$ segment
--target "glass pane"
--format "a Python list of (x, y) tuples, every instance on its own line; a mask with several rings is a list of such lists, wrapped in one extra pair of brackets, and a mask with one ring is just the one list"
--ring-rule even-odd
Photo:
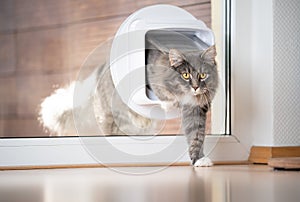
[[(105, 68), (109, 57), (109, 51), (111, 47), (112, 38), (121, 24), (130, 14), (139, 9), (153, 4), (162, 3), (176, 5), (184, 9), (205, 23), (211, 29), (211, 18), (212, 6), (210, 1), (194, 0), (183, 1), (173, 0), (160, 1), (154, 0), (150, 2), (146, 1), (130, 0), (125, 3), (121, 0), (101, 1), (83, 1), (75, 2), (70, 0), (62, 1), (41, 1), (37, 0), (17, 1), (3, 0), (0, 7), (0, 132), (0, 137), (35, 137), (64, 135), (62, 136), (93, 135), (120, 135), (116, 133), (108, 134), (95, 132), (94, 128), (87, 128), (79, 118), (75, 121), (76, 129), (73, 122), (65, 122), (66, 127), (72, 128), (72, 130), (66, 130), (59, 128), (54, 124), (55, 132), (51, 132), (40, 123), (40, 110), (42, 101), (53, 93), (71, 93), (75, 90), (85, 90), (72, 82), (86, 80), (98, 68)], [(213, 104), (213, 108), (221, 108), (218, 112), (209, 111), (207, 115), (206, 134), (225, 134), (224, 124), (225, 116), (225, 80), (224, 75), (220, 74), (219, 101)], [(163, 135), (169, 135), (180, 134), (181, 118), (175, 118), (156, 122), (156, 132)], [(84, 101), (88, 96), (87, 92), (80, 92), (76, 102), (72, 96), (60, 100), (52, 101), (57, 103), (55, 110), (65, 107), (70, 107), (70, 103)], [(97, 118), (97, 110), (93, 107), (74, 112), (74, 118), (83, 115), (88, 110), (93, 110), (94, 118)], [(212, 130), (212, 117), (218, 117), (218, 124)], [(78, 134), (79, 128), (86, 128)], [(101, 77), (101, 82), (107, 78)], [(221, 65), (219, 69), (225, 68)]]

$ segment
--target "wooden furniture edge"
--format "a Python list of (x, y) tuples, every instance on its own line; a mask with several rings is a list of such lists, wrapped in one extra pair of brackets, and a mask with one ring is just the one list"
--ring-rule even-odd
[(271, 158), (288, 157), (300, 157), (300, 146), (278, 146), (274, 147), (270, 146), (252, 146), (248, 160), (252, 163), (254, 163), (267, 164), (269, 159)]

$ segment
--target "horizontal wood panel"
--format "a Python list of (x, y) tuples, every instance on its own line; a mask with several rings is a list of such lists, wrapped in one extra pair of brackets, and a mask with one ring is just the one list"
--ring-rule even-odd
[[(73, 25), (67, 28), (67, 36), (69, 43), (69, 47), (68, 58), (71, 68), (79, 69), (79, 68), (96, 47), (100, 47), (97, 49), (106, 48), (100, 46), (116, 34), (115, 33), (121, 24), (126, 18), (122, 17), (120, 18), (108, 19), (108, 20), (93, 22), (86, 23)], [(107, 51), (107, 49), (104, 50)]]
[(16, 79), (15, 77), (5, 78), (1, 78), (0, 76), (0, 118), (7, 117), (15, 116), (17, 113), (17, 94), (16, 83)]
[(15, 21), (15, 1), (13, 0), (1, 0), (0, 5), (0, 33), (3, 32), (10, 31), (15, 29), (16, 22)]
[[(47, 73), (64, 71), (70, 69), (78, 69), (82, 64), (90, 53), (98, 46), (109, 38), (114, 36), (115, 33), (120, 25), (125, 19), (125, 17), (116, 18), (100, 21), (77, 24), (67, 26), (48, 30), (43, 30), (21, 33), (17, 34), (17, 48), (18, 60), (17, 67), (18, 71), (42, 71)], [(209, 9), (209, 5), (196, 5), (198, 6), (187, 7), (186, 9), (199, 18), (210, 16)], [(210, 18), (206, 18), (205, 23), (210, 26)]]
[(1, 76), (14, 73), (16, 68), (16, 63), (15, 44), (15, 35), (11, 34), (6, 34), (8, 35), (0, 35), (0, 76)]
[(107, 40), (108, 38), (113, 37), (120, 24), (125, 19), (121, 18), (114, 18), (116, 19), (88, 23), (78, 24), (65, 27), (47, 30), (42, 30), (30, 32), (26, 32), (17, 34), (17, 52), (18, 56), (17, 69), (19, 73), (34, 72), (44, 73), (45, 74), (50, 73), (65, 72), (74, 69), (78, 69), (93, 50)]
[(190, 6), (186, 6), (182, 8), (186, 10), (189, 12), (195, 17), (199, 20), (203, 21), (208, 27), (211, 27), (211, 7), (210, 3), (206, 3), (208, 4), (202, 4)]
[(64, 74), (60, 74), (42, 75), (29, 75), (25, 77), (17, 77), (16, 85), (17, 93), (17, 111), (18, 117), (25, 118), (32, 118), (37, 117), (38, 112), (40, 103), (44, 98), (48, 96), (56, 89), (60, 87), (63, 87), (74, 79), (73, 75), (69, 73)]
[[(110, 1), (98, 0), (89, 0), (85, 1), (77, 0), (66, 0), (62, 1), (58, 0), (47, 1), (33, 0), (15, 0), (13, 13), (15, 14), (15, 29), (27, 29), (31, 27), (42, 27), (54, 25), (60, 25), (70, 23), (77, 23), (86, 20), (104, 18), (108, 18), (121, 15), (126, 16), (135, 11), (146, 6), (157, 4), (170, 4), (180, 6), (208, 3), (208, 0), (189, 0), (185, 1), (175, 0), (146, 0), (142, 1), (136, 0), (114, 0)], [(7, 3), (7, 9), (11, 8), (11, 4)]]
[(28, 32), (17, 34), (16, 41), (17, 61), (17, 70), (22, 73), (28, 71), (32, 71), (37, 70), (42, 72), (46, 74), (47, 73), (55, 72), (55, 71), (69, 68), (68, 62), (68, 42), (66, 33), (65, 29), (58, 28), (58, 29), (43, 30)]
[(36, 119), (0, 119), (0, 137), (33, 137), (44, 136), (48, 136), (48, 135), (43, 129), (43, 128)]
[(300, 157), (300, 146), (289, 146), (283, 147), (277, 146), (279, 147), (273, 146), (275, 147), (269, 146), (271, 147), (265, 146), (253, 146), (250, 153), (249, 160), (250, 162), (257, 163), (267, 164), (269, 159), (273, 158), (286, 157)]

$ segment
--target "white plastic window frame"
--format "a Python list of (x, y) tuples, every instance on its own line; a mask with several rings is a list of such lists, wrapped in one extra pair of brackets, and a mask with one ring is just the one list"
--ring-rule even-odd
[[(93, 157), (82, 143), (82, 139), (78, 137), (63, 137), (61, 138), (6, 138), (0, 139), (0, 169), (24, 167), (39, 167), (89, 165), (98, 165), (99, 161)], [(234, 121), (231, 135), (215, 136), (206, 136), (204, 152), (208, 154), (213, 161), (218, 162), (247, 161), (249, 153), (249, 147), (251, 140), (245, 136), (247, 127), (240, 126), (240, 117), (242, 117), (242, 111), (238, 112), (232, 107), (234, 114)], [(225, 26), (225, 6), (231, 6), (231, 12), (232, 40), (232, 45), (236, 45), (235, 38), (239, 39), (237, 27), (244, 22), (240, 21), (236, 22), (241, 12), (236, 12), (242, 4), (237, 4), (236, 0), (212, 0), (212, 12), (213, 30), (215, 33), (216, 41), (219, 45), (219, 53), (225, 52), (225, 34), (224, 30)], [(159, 143), (162, 147), (166, 146), (176, 138), (179, 138), (180, 145), (177, 146), (187, 148), (187, 144), (184, 137), (166, 136), (158, 136), (144, 144), (143, 142), (134, 140), (128, 137), (89, 137), (91, 143), (98, 138), (105, 138), (115, 146), (118, 147), (118, 145), (124, 149), (137, 154), (151, 152)], [(171, 164), (174, 157), (171, 153), (167, 153), (159, 159), (153, 158), (141, 163), (146, 165), (151, 164)], [(241, 88), (232, 88), (236, 91), (232, 93), (232, 103), (237, 103), (242, 107), (245, 103), (237, 97)], [(176, 160), (177, 163), (190, 162), (187, 152)], [(233, 75), (240, 74), (239, 69), (234, 66), (237, 62), (233, 61), (231, 70)], [(122, 159), (120, 164), (130, 164), (131, 159)], [(223, 55), (219, 54), (219, 65), (224, 65)], [(238, 58), (239, 51), (234, 51), (235, 55), (231, 55), (232, 59)], [(112, 163), (109, 159), (101, 163), (107, 166)], [(247, 82), (243, 84), (247, 88), (251, 88)], [(233, 85), (240, 85), (237, 80)], [(104, 155), (110, 155), (108, 150)], [(221, 70), (220, 74), (225, 74)], [(95, 146), (101, 147), (101, 144)], [(213, 110), (219, 110), (215, 108)]]

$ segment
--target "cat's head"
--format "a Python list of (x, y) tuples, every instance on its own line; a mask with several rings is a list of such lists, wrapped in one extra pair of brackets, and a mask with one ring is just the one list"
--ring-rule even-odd
[(169, 101), (184, 104), (199, 105), (202, 107), (206, 106), (209, 107), (214, 96), (218, 85), (218, 76), (217, 67), (215, 59), (216, 55), (216, 50), (214, 45), (204, 50), (193, 50), (171, 49), (168, 51), (164, 51), (153, 49), (148, 50), (147, 57), (147, 81), (156, 96), (162, 101)]
[(216, 50), (215, 46), (212, 46), (207, 49), (202, 51), (198, 51), (182, 52), (176, 49), (170, 49), (168, 54), (169, 64), (169, 68), (170, 68), (176, 71), (174, 82), (179, 82), (182, 87), (182, 99), (181, 97), (183, 103), (197, 104), (201, 106), (209, 106), (215, 94), (218, 83), (218, 78), (217, 67), (215, 59), (216, 55)]

